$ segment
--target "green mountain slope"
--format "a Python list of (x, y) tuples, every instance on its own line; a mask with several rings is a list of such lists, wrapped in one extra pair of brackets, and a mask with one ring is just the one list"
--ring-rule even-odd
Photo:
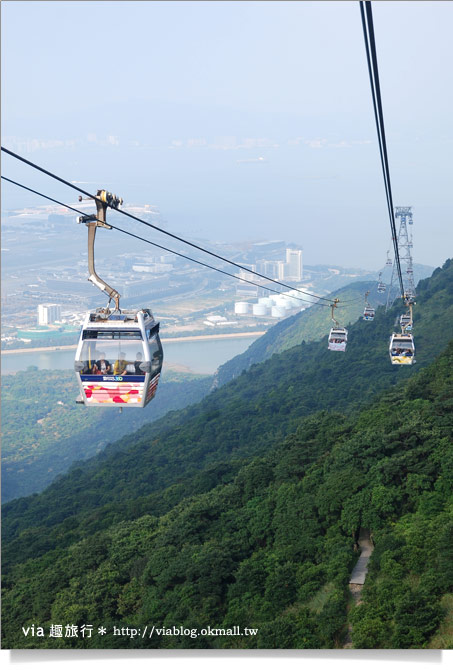
[[(284, 440), (276, 440), (268, 456), (251, 458), (228, 483), (181, 501), (166, 514), (117, 523), (77, 542), (16, 566), (4, 580), (3, 619), (4, 642), (10, 647), (85, 648), (325, 648), (342, 646), (350, 615), (354, 646), (378, 648), (418, 648), (453, 643), (445, 631), (453, 579), (453, 341), (433, 364), (386, 393), (354, 417), (324, 411), (307, 418)], [(364, 601), (348, 615), (349, 599), (347, 586), (350, 572), (357, 558), (354, 547), (360, 528), (369, 529), (375, 542), (371, 571), (364, 592)], [(38, 620), (47, 633), (52, 622), (94, 625), (93, 637), (30, 638), (21, 632)], [(156, 624), (157, 629), (178, 627), (176, 634), (141, 635), (147, 625)], [(135, 637), (114, 635), (113, 626), (141, 630)], [(104, 637), (95, 632), (101, 623), (108, 630)], [(210, 634), (209, 626), (232, 634)]]
[(2, 502), (40, 491), (52, 482), (56, 476), (67, 471), (74, 462), (89, 458), (100, 452), (107, 444), (161, 417), (169, 411), (180, 409), (200, 399), (209, 392), (213, 378), (167, 371), (159, 386), (159, 392), (153, 402), (142, 411), (131, 412), (125, 421), (124, 416), (109, 409), (85, 410), (74, 402), (79, 392), (74, 373), (69, 371), (31, 370), (2, 377)]
[(271, 358), (208, 396), (200, 404), (170, 415), (109, 447), (99, 456), (75, 468), (40, 495), (8, 503), (5, 507), (3, 529), (5, 541), (10, 542), (4, 549), (4, 566), (30, 556), (34, 556), (88, 536), (97, 529), (124, 519), (134, 519), (145, 513), (162, 514), (195, 490), (199, 492), (208, 490), (218, 477), (226, 482), (233, 477), (244, 460), (264, 455), (282, 442), (287, 435), (296, 429), (303, 417), (323, 409), (352, 412), (372, 401), (376, 394), (413, 375), (417, 367), (428, 364), (453, 336), (453, 263), (449, 261), (429, 279), (420, 284), (415, 324), (418, 366), (400, 369), (390, 364), (388, 357), (388, 338), (399, 312), (399, 306), (387, 314), (379, 310), (373, 323), (359, 321), (351, 327), (348, 348), (344, 355), (326, 351), (326, 340), (295, 347)]

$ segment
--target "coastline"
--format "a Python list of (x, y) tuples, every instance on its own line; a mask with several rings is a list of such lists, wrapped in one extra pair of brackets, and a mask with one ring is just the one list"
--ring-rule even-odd
[[(223, 333), (208, 335), (196, 335), (184, 337), (162, 338), (161, 341), (164, 345), (172, 342), (197, 341), (223, 339), (230, 339), (243, 337), (258, 337), (264, 335), (266, 331), (252, 331), (254, 332), (232, 333)], [(77, 349), (77, 344), (69, 345), (46, 347), (26, 348), (5, 350), (1, 350), (1, 355), (20, 354), (39, 352), (73, 350)]]

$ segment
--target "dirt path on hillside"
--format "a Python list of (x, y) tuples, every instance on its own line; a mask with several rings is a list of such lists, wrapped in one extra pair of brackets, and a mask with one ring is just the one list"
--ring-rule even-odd
[[(351, 574), (349, 585), (349, 589), (353, 599), (354, 603), (353, 607), (358, 607), (361, 603), (361, 595), (368, 569), (368, 563), (374, 548), (374, 546), (371, 540), (369, 531), (361, 528), (358, 543), (358, 545), (361, 550), (360, 556)], [(343, 648), (353, 648), (351, 635), (352, 629), (351, 623), (349, 623), (347, 635), (344, 643)]]

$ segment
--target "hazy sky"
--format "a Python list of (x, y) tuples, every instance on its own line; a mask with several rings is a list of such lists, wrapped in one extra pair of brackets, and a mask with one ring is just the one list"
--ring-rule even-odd
[[(358, 2), (122, 2), (26, 2), (2, 1), (2, 144), (70, 180), (84, 181), (88, 190), (104, 187), (121, 195), (127, 203), (157, 205), (170, 230), (214, 240), (283, 239), (303, 245), (305, 262), (377, 268), (383, 265), (390, 236)], [(414, 262), (440, 265), (453, 250), (453, 226), (450, 206), (452, 148), (451, 35), (453, 12), (452, 2), (376, 2), (373, 7), (394, 203), (414, 206)], [(76, 200), (70, 190), (3, 156), (2, 173), (67, 202)], [(38, 198), (25, 195), (12, 186), (3, 186), (3, 208), (42, 203)]]

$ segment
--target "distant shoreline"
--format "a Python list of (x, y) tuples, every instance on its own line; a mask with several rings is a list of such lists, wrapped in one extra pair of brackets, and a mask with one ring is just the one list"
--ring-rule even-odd
[[(256, 337), (264, 335), (266, 331), (252, 331), (254, 332), (231, 333), (223, 333), (208, 335), (196, 335), (184, 337), (162, 338), (162, 343), (211, 340), (252, 337), (256, 336)], [(25, 348), (17, 349), (1, 350), (1, 355), (19, 354), (50, 351), (55, 352), (55, 351), (74, 350), (77, 348), (77, 344), (71, 345), (55, 346), (47, 347)]]

